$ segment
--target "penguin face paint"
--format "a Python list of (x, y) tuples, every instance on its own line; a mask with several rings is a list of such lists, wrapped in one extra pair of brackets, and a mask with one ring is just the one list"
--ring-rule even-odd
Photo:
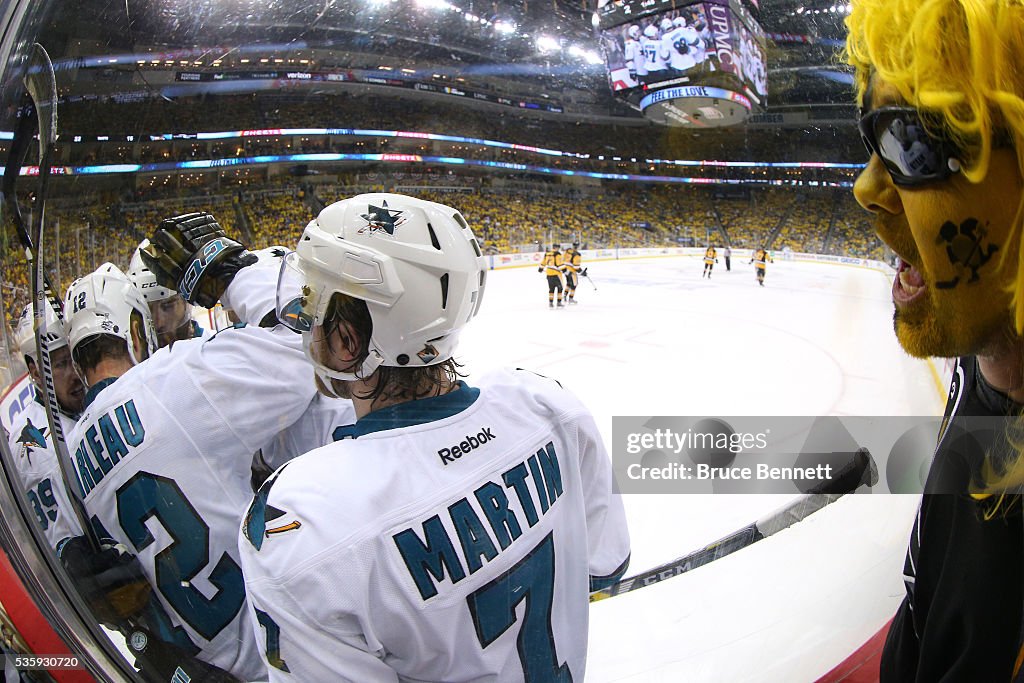
[[(1018, 266), (1016, 255), (1019, 236), (1014, 223), (1024, 185), (1013, 149), (994, 148), (988, 174), (981, 183), (970, 183), (960, 173), (919, 187), (897, 186), (877, 153), (873, 155), (855, 184), (854, 193), (860, 205), (875, 214), (876, 233), (901, 258), (893, 284), (894, 326), (900, 343), (910, 355), (950, 357), (979, 353), (1012, 327), (1011, 299), (1008, 289), (1015, 282)], [(875, 78), (864, 104), (868, 110), (902, 103), (894, 88)]]

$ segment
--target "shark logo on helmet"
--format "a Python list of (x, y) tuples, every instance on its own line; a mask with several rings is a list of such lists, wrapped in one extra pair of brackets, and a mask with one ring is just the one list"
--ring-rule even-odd
[(405, 212), (398, 210), (392, 210), (388, 208), (386, 199), (380, 207), (372, 205), (368, 205), (367, 213), (360, 214), (360, 217), (367, 221), (368, 225), (358, 230), (358, 234), (362, 234), (368, 230), (370, 234), (381, 232), (385, 232), (389, 235), (394, 235), (395, 229), (404, 223), (406, 219), (400, 216)]

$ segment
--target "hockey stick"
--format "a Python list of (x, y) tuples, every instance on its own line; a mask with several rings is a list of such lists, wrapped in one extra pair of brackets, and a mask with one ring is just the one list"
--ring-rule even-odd
[[(36, 128), (36, 114), (34, 105), (26, 105), (18, 119), (17, 131), (15, 131), (5, 168), (1, 192), (19, 240), (24, 248), (31, 267), (33, 256), (33, 245), (28, 226), (22, 214), (20, 205), (17, 199), (15, 188)], [(58, 317), (62, 320), (62, 300), (44, 272), (44, 278), (51, 304)]]
[(611, 586), (591, 594), (590, 601), (594, 602), (629, 592), (696, 569), (751, 545), (795, 524), (862, 486), (873, 486), (878, 479), (876, 466), (867, 450), (862, 448), (854, 456), (850, 463), (838, 471), (837, 475), (776, 511), (702, 548), (676, 559), (633, 576), (622, 579)]
[[(71, 463), (60, 419), (47, 343), (43, 339), (45, 321), (43, 305), (52, 305), (59, 319), (63, 322), (63, 307), (61, 299), (45, 274), (42, 255), (45, 219), (45, 206), (51, 169), (52, 154), (57, 135), (57, 94), (54, 70), (48, 54), (40, 44), (33, 44), (23, 83), (32, 100), (39, 133), (39, 183), (37, 188), (30, 234), (26, 228), (15, 196), (15, 183), (27, 152), (33, 127), (26, 114), (17, 128), (21, 138), (12, 143), (11, 156), (5, 169), (3, 190), (20, 238), (23, 242), (32, 272), (32, 287), (34, 294), (34, 324), (37, 351), (45, 384), (47, 418), (65, 489), (81, 528), (93, 551), (99, 551), (101, 546), (84, 504), (75, 492), (82, 489), (72, 487), (72, 480), (67, 470)], [(166, 672), (168, 679), (230, 682), (238, 680), (226, 672), (196, 658), (181, 648), (160, 638), (131, 618), (126, 618), (127, 626), (119, 628), (144, 671)]]
[[(45, 306), (52, 306), (59, 319), (63, 321), (62, 301), (45, 274), (42, 253), (46, 201), (50, 176), (53, 147), (56, 141), (57, 111), (57, 94), (54, 70), (48, 54), (41, 45), (33, 43), (24, 78), (24, 85), (33, 103), (38, 129), (39, 153), (39, 173), (30, 234), (26, 232), (20, 210), (11, 212), (19, 233), (25, 243), (27, 257), (31, 268), (31, 282), (34, 298), (33, 308), (35, 340), (46, 397), (45, 407), (54, 449), (65, 488), (73, 512), (85, 536), (95, 551), (100, 545), (81, 499), (74, 492), (78, 490), (68, 472), (71, 463), (60, 418), (60, 407), (57, 400), (48, 343), (44, 342), (45, 322)], [(12, 180), (9, 195), (7, 185), (9, 177), (15, 178), (22, 164), (9, 163), (5, 171), (5, 198), (16, 206), (17, 202)], [(27, 144), (23, 142), (12, 145), (12, 152), (27, 152)], [(32, 127), (19, 125), (19, 134), (30, 133)]]
[[(598, 291), (596, 286), (588, 274), (584, 274), (582, 269), (581, 271), (576, 271), (576, 274), (587, 279), (595, 291)], [(578, 282), (580, 278), (577, 278)]]

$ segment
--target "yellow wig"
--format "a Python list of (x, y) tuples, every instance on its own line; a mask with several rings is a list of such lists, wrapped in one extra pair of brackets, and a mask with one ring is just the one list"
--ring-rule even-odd
[[(844, 58), (854, 67), (858, 102), (862, 105), (872, 74), (895, 87), (907, 104), (932, 113), (959, 146), (970, 152), (970, 159), (961, 159), (968, 182), (980, 182), (988, 172), (993, 140), (1009, 138), (1013, 143), (1023, 177), (1024, 173), (1024, 0), (853, 0), (852, 11), (846, 21), (849, 32)], [(1019, 270), (1013, 289), (1014, 322), (1018, 334), (1024, 333), (1024, 281)], [(1024, 264), (1024, 241), (1020, 239), (1016, 262)], [(1016, 229), (1020, 229), (1024, 206), (1018, 206)], [(1013, 257), (1006, 251), (1001, 260)]]

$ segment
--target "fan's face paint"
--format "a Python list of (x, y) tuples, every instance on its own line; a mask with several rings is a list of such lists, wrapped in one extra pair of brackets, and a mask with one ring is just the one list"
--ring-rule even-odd
[[(877, 235), (900, 257), (899, 271), (893, 283), (892, 295), (895, 306), (894, 325), (897, 337), (907, 352), (917, 357), (938, 356), (945, 357), (981, 353), (1013, 327), (1009, 289), (1016, 277), (1019, 236), (1013, 226), (1024, 186), (1013, 149), (994, 149), (988, 174), (981, 183), (970, 183), (959, 173), (944, 180), (914, 188), (896, 186), (878, 156), (874, 154), (855, 184), (854, 193), (859, 203), (874, 214)], [(865, 98), (865, 110), (902, 103), (894, 88), (875, 78)]]

